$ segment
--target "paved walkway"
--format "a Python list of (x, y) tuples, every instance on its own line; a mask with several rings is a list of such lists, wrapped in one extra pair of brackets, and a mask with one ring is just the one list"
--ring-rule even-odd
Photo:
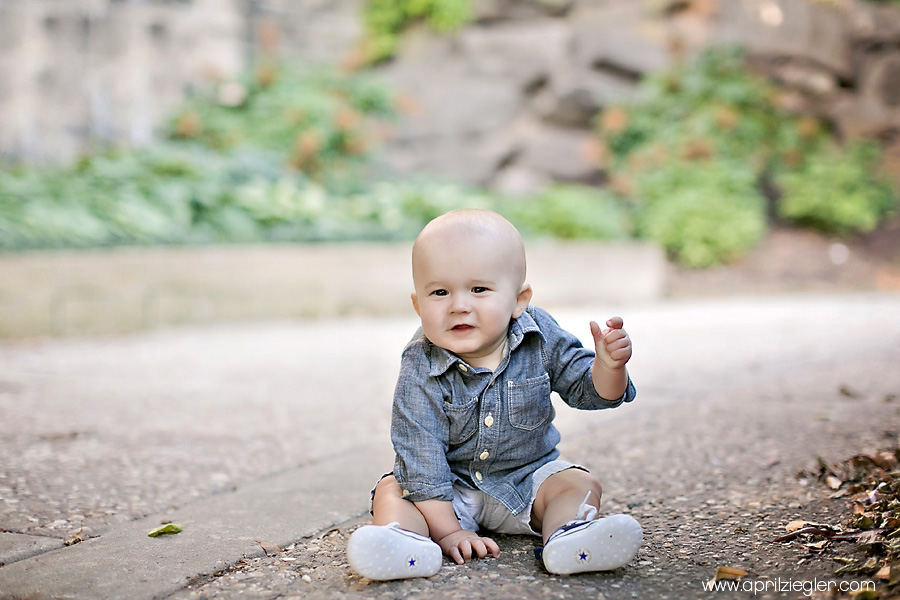
[[(0, 348), (0, 545), (0, 598), (178, 598), (200, 593), (190, 586), (244, 559), (264, 560), (266, 549), (292, 546), (300, 553), (314, 534), (362, 516), (371, 481), (389, 465), (388, 428), (390, 398), (400, 350), (417, 323), (411, 318), (359, 319), (174, 328), (122, 337), (4, 342)], [(258, 571), (259, 597), (361, 595), (423, 596), (463, 591), (474, 581), (517, 586), (525, 597), (546, 597), (531, 582), (542, 581), (563, 595), (574, 589), (611, 598), (687, 589), (720, 560), (739, 560), (734, 539), (722, 540), (723, 531), (749, 531), (737, 538), (751, 556), (767, 513), (795, 512), (811, 503), (793, 476), (799, 468), (811, 468), (819, 455), (835, 460), (864, 449), (896, 442), (900, 385), (900, 295), (870, 293), (658, 302), (629, 306), (605, 303), (591, 309), (552, 307), (560, 323), (587, 339), (587, 320), (621, 313), (636, 344), (631, 370), (640, 394), (635, 405), (596, 414), (559, 408), (557, 421), (564, 438), (564, 452), (602, 473), (609, 510), (631, 510), (646, 524), (648, 547), (625, 573), (568, 579), (546, 578), (526, 556), (527, 539), (505, 539), (508, 557), (443, 571), (434, 581), (367, 585), (348, 572), (339, 552), (319, 571), (300, 565), (275, 580)], [(213, 577), (200, 587), (226, 597), (243, 595), (246, 587), (229, 587), (228, 578)], [(145, 532), (169, 519), (185, 526), (183, 534), (149, 539)], [(721, 549), (695, 543), (706, 527)], [(751, 561), (758, 573), (767, 569), (762, 553)], [(782, 563), (764, 576), (796, 572)]]

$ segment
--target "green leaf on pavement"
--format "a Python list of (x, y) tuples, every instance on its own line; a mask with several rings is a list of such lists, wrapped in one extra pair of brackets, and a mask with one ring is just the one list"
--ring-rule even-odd
[(172, 523), (169, 523), (156, 528), (150, 531), (148, 534), (149, 537), (157, 537), (168, 534), (175, 534), (180, 533), (184, 528), (180, 525)]

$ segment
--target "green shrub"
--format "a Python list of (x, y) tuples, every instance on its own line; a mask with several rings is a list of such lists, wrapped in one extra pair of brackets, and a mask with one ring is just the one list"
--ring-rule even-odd
[(197, 95), (177, 111), (168, 128), (168, 135), (174, 140), (190, 140), (224, 153), (245, 145), (275, 153), (281, 157), (279, 164), (285, 163), (311, 177), (325, 181), (344, 178), (363, 166), (370, 151), (379, 141), (374, 122), (393, 117), (393, 98), (387, 87), (366, 74), (344, 75), (329, 69), (295, 69), (282, 66), (261, 64), (236, 81), (224, 83), (213, 90)]
[(254, 177), (272, 176), (272, 156), (244, 153), (223, 155), (201, 147), (182, 144), (164, 144), (143, 151), (110, 153), (86, 158), (72, 168), (39, 168), (0, 172), (0, 248), (12, 249), (97, 246), (123, 244), (187, 243), (255, 239), (257, 226), (255, 220), (233, 202), (233, 192)]
[(661, 169), (645, 175), (639, 183), (644, 204), (638, 209), (637, 226), (640, 235), (658, 242), (683, 265), (691, 268), (704, 267), (728, 261), (739, 256), (757, 244), (766, 231), (765, 203), (755, 188), (755, 177), (752, 171), (743, 166), (720, 162), (672, 163)]
[(843, 150), (830, 145), (806, 157), (799, 169), (786, 171), (775, 177), (782, 194), (777, 203), (778, 216), (802, 224), (809, 225), (826, 232), (845, 235), (853, 233), (870, 231), (876, 227), (884, 215), (897, 207), (897, 201), (889, 184), (878, 179), (875, 173), (879, 150), (874, 144), (858, 142)]
[(622, 202), (609, 191), (591, 187), (566, 184), (561, 184), (552, 187), (543, 193), (532, 197), (506, 200), (497, 206), (498, 210), (526, 234), (539, 235), (568, 239), (620, 240), (628, 237), (631, 230), (629, 214)]
[(704, 266), (731, 259), (752, 247), (765, 231), (763, 197), (758, 182), (776, 180), (785, 192), (778, 211), (783, 217), (839, 233), (874, 227), (886, 211), (885, 187), (871, 181), (872, 165), (879, 151), (873, 146), (862, 155), (858, 149), (838, 147), (827, 127), (812, 117), (789, 115), (778, 107), (776, 88), (747, 69), (741, 49), (728, 47), (703, 51), (693, 60), (645, 78), (634, 104), (607, 109), (598, 121), (598, 132), (610, 155), (608, 173), (615, 189), (634, 200), (639, 233), (661, 242), (683, 265)]
[(363, 54), (364, 62), (375, 63), (388, 59), (395, 54), (401, 35), (410, 24), (416, 21), (424, 21), (437, 31), (443, 33), (455, 31), (467, 23), (472, 19), (471, 0), (366, 0), (364, 11), (364, 20), (367, 32)]

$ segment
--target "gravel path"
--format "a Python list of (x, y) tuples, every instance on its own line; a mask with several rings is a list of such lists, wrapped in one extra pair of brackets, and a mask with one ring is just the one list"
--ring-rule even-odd
[[(809, 304), (809, 299), (765, 300), (753, 307), (731, 301), (749, 320), (714, 333), (702, 328), (692, 346), (689, 333), (700, 316), (714, 331), (729, 319), (720, 305), (693, 305), (641, 313), (656, 326), (669, 321), (668, 333), (685, 342), (679, 352), (662, 353), (657, 338), (648, 338), (643, 362), (636, 357), (633, 372), (649, 373), (633, 407), (588, 416), (562, 408), (558, 419), (564, 431), (564, 456), (588, 465), (605, 484), (604, 506), (608, 512), (629, 512), (639, 519), (645, 529), (645, 544), (635, 562), (613, 573), (560, 577), (545, 573), (532, 556), (533, 539), (519, 536), (497, 536), (503, 554), (497, 559), (477, 560), (458, 568), (447, 561), (439, 574), (429, 579), (376, 583), (360, 578), (347, 567), (344, 552), (349, 534), (368, 520), (364, 515), (262, 558), (248, 559), (225, 571), (203, 577), (171, 599), (228, 598), (402, 598), (411, 600), (443, 598), (676, 598), (705, 596), (704, 587), (720, 566), (738, 567), (751, 573), (742, 585), (756, 586), (758, 598), (808, 597), (801, 591), (781, 593), (785, 586), (837, 581), (831, 555), (851, 552), (849, 545), (819, 553), (797, 543), (771, 543), (795, 519), (839, 524), (846, 509), (846, 500), (828, 498), (832, 491), (797, 474), (815, 468), (818, 457), (831, 461), (898, 443), (900, 412), (900, 321), (895, 298), (843, 297)], [(723, 346), (732, 350), (720, 360), (703, 361), (722, 351)], [(633, 334), (639, 339), (650, 331), (636, 323)], [(563, 313), (561, 321), (575, 323), (581, 315)], [(729, 597), (752, 597), (748, 590)], [(844, 326), (828, 328), (830, 321)]]

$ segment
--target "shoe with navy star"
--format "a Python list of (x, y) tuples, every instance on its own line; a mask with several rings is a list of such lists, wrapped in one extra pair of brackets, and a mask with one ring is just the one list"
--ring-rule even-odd
[(385, 526), (367, 525), (356, 530), (350, 537), (347, 552), (350, 565), (355, 571), (364, 577), (374, 580), (390, 580), (432, 576), (440, 570), (443, 561), (441, 548), (429, 538), (400, 528), (396, 522)]
[(617, 514), (600, 519), (584, 521), (573, 521), (555, 531), (550, 537), (539, 554), (549, 572), (557, 574), (568, 574), (581, 572), (614, 570), (627, 564), (636, 556), (642, 542), (642, 531), (638, 522), (629, 515)]

